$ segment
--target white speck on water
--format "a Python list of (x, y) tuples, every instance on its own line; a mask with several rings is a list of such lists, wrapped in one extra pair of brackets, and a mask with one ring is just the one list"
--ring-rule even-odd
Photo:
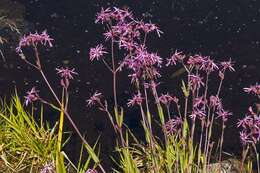
[(53, 13), (49, 16), (52, 18), (58, 18), (59, 17), (57, 13)]

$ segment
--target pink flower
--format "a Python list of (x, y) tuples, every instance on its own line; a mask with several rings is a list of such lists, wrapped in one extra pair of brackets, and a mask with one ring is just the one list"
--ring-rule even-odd
[(194, 91), (197, 89), (198, 89), (202, 86), (204, 86), (204, 82), (203, 82), (201, 77), (198, 75), (189, 75), (190, 79), (190, 81), (189, 81), (191, 89)]
[(210, 106), (212, 107), (216, 107), (217, 109), (221, 109), (222, 107), (221, 99), (218, 97), (212, 95), (211, 97), (210, 95)]
[(102, 24), (106, 22), (108, 22), (112, 20), (114, 20), (118, 22), (124, 22), (128, 17), (128, 19), (132, 19), (133, 18), (132, 13), (133, 12), (131, 12), (127, 9), (122, 9), (114, 7), (112, 10), (109, 8), (105, 9), (103, 8), (102, 7), (101, 12), (98, 13), (96, 17), (95, 23), (102, 23)]
[(167, 121), (163, 127), (164, 130), (167, 136), (173, 135), (174, 134), (181, 129), (183, 122), (181, 118), (179, 117), (174, 118), (170, 119), (168, 122)]
[(193, 104), (193, 108), (199, 108), (203, 107), (204, 108), (207, 102), (207, 100), (205, 100), (203, 96), (199, 97), (194, 98)]
[(92, 61), (96, 59), (96, 60), (100, 60), (103, 56), (104, 54), (108, 54), (107, 53), (105, 50), (105, 49), (102, 44), (97, 45), (95, 48), (91, 48), (89, 53), (90, 59), (90, 61)]
[(126, 18), (132, 19), (133, 18), (132, 13), (132, 12), (127, 9), (122, 9), (115, 7), (114, 6), (112, 16), (114, 20), (117, 20), (119, 22), (124, 22)]
[(61, 67), (62, 68), (56, 68), (57, 72), (58, 75), (62, 78), (60, 83), (62, 84), (60, 85), (67, 89), (69, 85), (69, 80), (73, 79), (73, 75), (78, 75), (78, 73), (76, 73), (74, 68), (72, 69), (65, 68)]
[(240, 136), (242, 143), (252, 143), (257, 144), (255, 143), (260, 142), (260, 123), (259, 119), (260, 119), (258, 115), (252, 114), (251, 115), (250, 111), (249, 109), (249, 114), (245, 116), (245, 118), (241, 120), (238, 121), (237, 126), (238, 127), (242, 128), (241, 136)]
[(101, 102), (100, 98), (101, 100), (102, 94), (97, 91), (87, 100), (86, 99), (87, 105), (88, 106), (92, 106), (96, 104), (96, 103), (100, 103)]
[(229, 119), (227, 118), (232, 115), (232, 113), (227, 111), (225, 111), (222, 109), (218, 111), (217, 112), (218, 116), (215, 118), (222, 118), (222, 121), (225, 122)]
[(139, 24), (138, 28), (142, 29), (146, 34), (147, 34), (154, 31), (157, 33), (157, 34), (159, 38), (162, 33), (163, 33), (160, 29), (159, 31), (159, 27), (154, 24), (150, 23), (139, 22)]
[(98, 13), (97, 14), (96, 18), (95, 23), (100, 23), (104, 24), (102, 23), (107, 22), (110, 20), (112, 13), (111, 14), (111, 10), (112, 9), (108, 8), (107, 9), (101, 8), (101, 11)]
[(66, 68), (60, 67), (62, 68), (56, 68), (58, 76), (59, 74), (60, 76), (60, 77), (69, 79), (73, 79), (73, 75), (78, 75), (78, 73), (74, 71), (76, 70), (74, 68), (70, 69), (69, 70), (66, 66)]
[(207, 72), (208, 73), (219, 69), (217, 65), (215, 64), (213, 60), (212, 61), (209, 57), (205, 57), (201, 67), (200, 69), (201, 69)]
[(221, 67), (222, 67), (222, 71), (225, 71), (227, 69), (232, 72), (236, 71), (235, 70), (233, 66), (234, 65), (231, 60), (231, 59), (228, 61), (224, 61), (220, 63)]
[(240, 139), (242, 144), (245, 145), (249, 144), (251, 142), (249, 138), (249, 135), (245, 132), (243, 131), (239, 133), (240, 135)]
[(30, 33), (28, 36), (25, 36), (20, 39), (18, 47), (16, 48), (16, 52), (18, 53), (22, 53), (22, 49), (23, 47), (32, 46), (38, 46), (36, 45), (41, 44), (45, 46), (48, 44), (49, 48), (50, 47), (54, 46), (52, 44), (53, 39), (48, 35), (46, 30), (44, 31), (40, 34), (37, 33), (37, 32), (33, 34)]
[(176, 97), (174, 97), (170, 96), (167, 92), (167, 94), (162, 94), (159, 98), (159, 102), (160, 102), (165, 105), (168, 105), (168, 107), (171, 102), (175, 102), (176, 104)]
[(166, 66), (172, 65), (176, 65), (177, 62), (182, 62), (185, 57), (186, 56), (181, 53), (183, 52), (178, 52), (176, 49), (175, 53), (170, 57), (172, 58), (167, 59), (167, 63)]
[(127, 104), (128, 107), (136, 105), (141, 105), (142, 103), (143, 98), (142, 98), (140, 93), (135, 95), (132, 97), (133, 98), (128, 100), (129, 102)]
[(38, 96), (39, 91), (35, 89), (37, 88), (33, 87), (31, 90), (26, 92), (27, 94), (27, 96), (25, 96), (25, 103), (26, 107), (28, 104), (33, 102), (39, 99), (39, 94)]
[(162, 63), (162, 58), (155, 53), (149, 53), (144, 46), (142, 46), (137, 48), (134, 54), (130, 57), (125, 58), (124, 63), (125, 66), (129, 69), (133, 71), (133, 74), (130, 76), (132, 77), (136, 77), (133, 79), (137, 79), (141, 77), (153, 79), (160, 77), (160, 73), (159, 73), (157, 68), (160, 68)]
[(195, 108), (194, 110), (193, 108), (192, 114), (188, 116), (193, 120), (194, 120), (198, 117), (202, 122), (205, 118), (206, 116), (205, 110), (204, 112), (204, 109), (199, 109)]
[(196, 56), (190, 56), (187, 62), (187, 64), (192, 65), (196, 67), (198, 69), (201, 67), (204, 62), (204, 57), (203, 57), (199, 55), (194, 55)]
[(260, 85), (258, 84), (254, 85), (253, 85), (248, 88), (244, 88), (244, 91), (248, 93), (254, 94), (255, 95), (260, 96)]

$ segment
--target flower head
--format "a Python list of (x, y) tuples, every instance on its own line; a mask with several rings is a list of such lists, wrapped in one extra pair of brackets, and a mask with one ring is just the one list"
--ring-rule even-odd
[(62, 67), (60, 68), (56, 68), (57, 72), (58, 75), (62, 78), (60, 82), (61, 84), (61, 86), (65, 87), (63, 88), (68, 88), (69, 84), (69, 80), (75, 79), (73, 77), (73, 75), (77, 75), (79, 73), (75, 72), (75, 71), (74, 67), (73, 69), (64, 68)]
[(132, 99), (127, 100), (130, 102), (127, 103), (128, 107), (136, 105), (141, 105), (142, 103), (143, 98), (142, 98), (140, 93), (135, 95), (132, 97)]
[(159, 98), (159, 102), (160, 102), (165, 105), (169, 105), (172, 101), (173, 102), (177, 103), (178, 102), (176, 97), (173, 97), (167, 93), (168, 94), (162, 94)]
[(40, 34), (37, 33), (37, 32), (33, 34), (30, 33), (28, 36), (25, 36), (20, 39), (18, 47), (16, 48), (16, 52), (18, 53), (22, 53), (22, 49), (23, 47), (32, 46), (38, 46), (36, 45), (41, 44), (45, 46), (48, 45), (50, 47), (54, 46), (52, 44), (53, 39), (48, 35), (46, 30), (44, 31)]
[(39, 99), (39, 94), (38, 96), (39, 91), (35, 89), (37, 88), (33, 87), (31, 90), (26, 92), (27, 94), (25, 97), (25, 103), (26, 107), (28, 104), (33, 102)]
[(78, 73), (74, 71), (76, 70), (74, 68), (70, 69), (66, 67), (67, 68), (62, 67), (60, 68), (56, 68), (57, 72), (57, 73), (60, 77), (70, 79), (74, 79), (73, 76), (74, 75), (78, 75)]
[(102, 94), (97, 91), (87, 100), (86, 99), (87, 105), (88, 106), (92, 106), (96, 104), (96, 103), (100, 103), (101, 100), (100, 100), (102, 96)]
[(174, 54), (168, 59), (167, 58), (167, 62), (166, 66), (172, 65), (176, 65), (177, 62), (182, 62), (185, 57), (185, 56), (182, 52), (178, 52), (177, 49)]
[(189, 114), (189, 117), (193, 120), (195, 120), (198, 116), (199, 119), (203, 121), (205, 119), (206, 115), (205, 111), (202, 107), (202, 109), (195, 108), (195, 110), (194, 108), (190, 116)]
[(97, 14), (96, 18), (95, 23), (102, 23), (103, 25), (104, 22), (108, 22), (110, 20), (111, 16), (111, 9), (109, 8), (103, 9), (105, 8), (101, 8), (101, 11), (98, 13)]
[(236, 71), (235, 70), (233, 66), (234, 66), (233, 61), (232, 63), (231, 59), (228, 61), (224, 61), (220, 63), (221, 67), (222, 67), (222, 71), (225, 71), (227, 69), (232, 72)]
[(100, 60), (103, 56), (104, 54), (108, 54), (107, 53), (105, 50), (105, 49), (102, 44), (97, 45), (95, 48), (91, 48), (89, 53), (90, 59), (90, 61), (92, 61), (96, 59), (96, 60)]
[(226, 111), (222, 109), (220, 110), (218, 110), (217, 113), (218, 116), (215, 118), (221, 118), (223, 122), (226, 122), (228, 119), (230, 115), (231, 117), (232, 113), (227, 111)]
[(260, 85), (258, 84), (254, 84), (256, 85), (253, 85), (248, 88), (244, 88), (244, 90), (245, 92), (253, 94), (257, 96), (260, 96)]
[(242, 131), (238, 134), (240, 134), (240, 138), (241, 142), (243, 145), (247, 145), (247, 144), (251, 143), (251, 141), (248, 134), (246, 132)]
[(205, 57), (200, 69), (201, 69), (207, 72), (208, 73), (212, 72), (213, 71), (220, 69), (219, 68), (214, 62), (214, 61), (209, 58), (211, 57)]
[(204, 82), (203, 82), (201, 77), (198, 75), (189, 75), (190, 79), (189, 83), (190, 82), (191, 89), (194, 91), (197, 89), (198, 89), (202, 86), (204, 86)]
[(204, 58), (203, 56), (199, 55), (193, 55), (195, 56), (190, 56), (187, 62), (187, 64), (195, 66), (197, 69), (201, 68), (202, 64), (203, 64), (205, 59)]
[(137, 26), (141, 29), (147, 34), (154, 31), (157, 33), (157, 34), (159, 38), (162, 33), (163, 33), (159, 28), (159, 27), (154, 24), (150, 23), (139, 22), (139, 26)]
[(164, 126), (163, 127), (164, 130), (166, 134), (167, 135), (169, 136), (174, 134), (181, 129), (183, 122), (183, 120), (179, 117), (175, 117), (177, 118), (173, 118), (166, 122)]
[(221, 99), (217, 96), (215, 96), (211, 95), (209, 101), (210, 99), (210, 105), (211, 107), (215, 107), (219, 110), (220, 109), (222, 109), (222, 104)]

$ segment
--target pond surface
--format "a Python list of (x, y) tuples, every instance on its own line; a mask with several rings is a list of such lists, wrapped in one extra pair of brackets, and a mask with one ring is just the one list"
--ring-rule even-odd
[[(240, 151), (238, 143), (239, 141), (236, 126), (236, 119), (243, 116), (249, 106), (254, 100), (243, 92), (242, 88), (260, 81), (260, 1), (256, 0), (191, 0), (120, 0), (116, 1), (88, 0), (18, 0), (25, 8), (24, 19), (29, 23), (31, 32), (46, 30), (55, 40), (53, 49), (41, 53), (45, 71), (54, 85), (58, 86), (59, 82), (54, 74), (56, 67), (64, 65), (75, 68), (79, 75), (72, 84), (70, 106), (73, 117), (81, 130), (89, 141), (94, 142), (101, 133), (101, 151), (110, 152), (114, 137), (111, 127), (103, 114), (85, 107), (85, 100), (96, 90), (102, 91), (107, 98), (112, 98), (111, 87), (111, 76), (101, 63), (90, 63), (88, 58), (89, 48), (102, 42), (102, 26), (94, 24), (95, 14), (103, 7), (129, 7), (138, 18), (143, 18), (158, 25), (164, 33), (161, 38), (149, 38), (150, 49), (158, 52), (163, 58), (167, 58), (173, 50), (177, 49), (189, 54), (199, 53), (210, 56), (217, 61), (232, 59), (235, 63), (236, 72), (227, 74), (222, 92), (222, 96), (225, 107), (234, 114), (230, 121), (226, 131), (226, 137), (224, 151), (236, 154)], [(41, 90), (41, 95), (47, 98), (51, 98), (41, 80), (39, 74), (24, 64), (13, 51), (6, 50), (6, 62), (0, 61), (0, 96), (10, 96), (16, 86), (21, 96), (27, 90), (34, 86)], [(178, 69), (171, 68), (163, 71), (162, 85), (161, 90), (176, 93), (179, 86), (179, 79), (169, 77)], [(123, 103), (131, 96), (128, 79), (121, 74), (119, 86), (119, 101)], [(72, 156), (73, 160), (77, 160), (80, 144), (80, 140), (73, 136), (66, 148), (67, 152)], [(127, 122), (131, 128), (135, 129), (138, 120), (134, 110), (127, 114)], [(45, 118), (52, 121), (58, 119), (56, 114), (48, 110)], [(108, 158), (104, 157), (105, 164), (110, 165)], [(13, 11), (18, 7), (14, 4)], [(214, 90), (214, 80), (211, 86)], [(14, 45), (10, 48), (14, 50)]]

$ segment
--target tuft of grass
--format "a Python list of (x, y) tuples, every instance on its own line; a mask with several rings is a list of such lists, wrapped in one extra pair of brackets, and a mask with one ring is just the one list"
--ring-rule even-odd
[[(55, 133), (56, 127), (55, 125), (52, 129), (48, 124), (44, 125), (43, 120), (43, 106), (39, 114), (29, 113), (25, 111), (19, 97), (16, 95), (11, 98), (10, 103), (3, 102), (0, 109), (0, 120), (1, 124), (0, 129), (0, 159), (1, 161), (0, 170), (6, 172), (6, 173), (10, 172), (39, 172), (43, 168), (46, 163), (53, 161), (55, 155), (57, 139), (57, 135)], [(36, 122), (34, 117), (40, 118), (40, 123)]]

